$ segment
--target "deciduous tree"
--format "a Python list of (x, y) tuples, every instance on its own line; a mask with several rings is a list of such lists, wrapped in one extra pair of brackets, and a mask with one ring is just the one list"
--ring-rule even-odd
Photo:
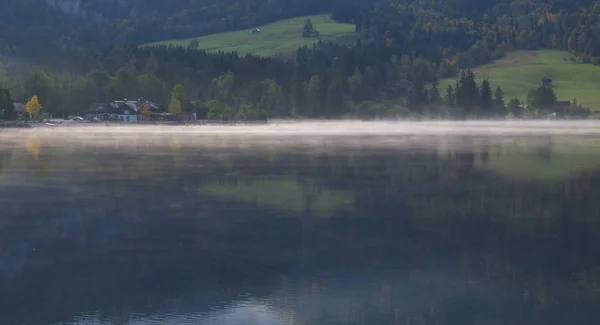
[(555, 104), (557, 100), (556, 94), (552, 88), (544, 86), (541, 86), (536, 89), (529, 92), (527, 99), (528, 104), (535, 108), (542, 110), (548, 109), (552, 108)]
[(148, 104), (143, 104), (142, 106), (141, 113), (147, 121), (149, 119), (151, 115), (151, 111)]
[(170, 102), (169, 105), (169, 113), (173, 114), (173, 115), (181, 113), (181, 101), (174, 97), (172, 97)]
[(34, 95), (26, 104), (26, 109), (30, 117), (37, 117), (39, 114), (41, 110), (42, 106), (39, 101), (37, 95)]
[(178, 84), (174, 85), (173, 90), (171, 93), (171, 99), (169, 105), (169, 112), (174, 115), (177, 114), (181, 113), (182, 109), (182, 104), (185, 98), (185, 92), (184, 88), (181, 84)]

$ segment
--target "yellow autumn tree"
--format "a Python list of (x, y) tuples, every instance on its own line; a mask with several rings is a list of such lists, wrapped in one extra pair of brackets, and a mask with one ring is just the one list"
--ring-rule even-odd
[(151, 113), (149, 106), (147, 104), (143, 104), (142, 106), (141, 113), (145, 118), (147, 121), (150, 117)]
[(26, 104), (26, 109), (30, 117), (36, 116), (40, 113), (42, 106), (39, 102), (38, 98), (35, 94)]

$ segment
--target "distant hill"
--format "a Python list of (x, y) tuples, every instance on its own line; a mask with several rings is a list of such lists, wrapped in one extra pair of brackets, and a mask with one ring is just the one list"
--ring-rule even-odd
[(340, 3), (344, 6), (342, 0), (273, 0), (266, 2), (262, 0), (169, 0), (3, 0), (0, 6), (0, 54), (9, 54), (24, 57), (46, 57), (50, 54), (59, 54), (81, 50), (103, 50), (114, 45), (142, 44), (164, 40), (195, 37), (230, 31), (242, 30), (288, 18), (331, 12)]
[[(516, 98), (525, 101), (529, 91), (540, 86), (543, 78), (551, 78), (553, 86), (559, 100), (570, 101), (576, 98), (578, 103), (584, 105), (593, 111), (600, 112), (600, 67), (592, 64), (577, 63), (574, 56), (568, 52), (549, 50), (540, 50), (538, 51), (519, 51), (510, 53), (500, 60), (473, 69), (478, 79), (489, 78), (493, 89), (499, 85), (504, 92), (506, 100)], [(440, 81), (440, 89), (444, 92), (449, 84), (454, 85), (456, 78), (448, 78)]]
[[(289, 54), (304, 46), (309, 46), (318, 41), (330, 41), (346, 37), (354, 38), (355, 25), (334, 22), (329, 15), (319, 15), (317, 16), (299, 17), (280, 21), (253, 29), (215, 34), (203, 37), (164, 41), (148, 44), (149, 46), (164, 45), (175, 45), (187, 47), (195, 39), (198, 43), (198, 48), (212, 52), (222, 51), (227, 52), (237, 52), (241, 55), (250, 54), (265, 56), (271, 56), (279, 54)], [(307, 18), (311, 20), (315, 28), (319, 33), (319, 37), (302, 37), (302, 29)]]

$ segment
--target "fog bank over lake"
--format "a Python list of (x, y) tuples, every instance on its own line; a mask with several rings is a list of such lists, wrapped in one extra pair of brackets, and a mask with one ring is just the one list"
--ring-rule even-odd
[[(119, 141), (120, 146), (143, 143), (162, 144), (175, 137), (185, 140), (180, 144), (185, 146), (228, 145), (236, 144), (250, 146), (254, 143), (259, 144), (282, 145), (290, 142), (298, 144), (314, 144), (322, 140), (333, 141), (340, 145), (355, 145), (357, 138), (374, 137), (383, 142), (371, 144), (375, 146), (394, 145), (385, 141), (382, 137), (389, 136), (524, 136), (532, 135), (541, 136), (600, 135), (600, 121), (591, 120), (577, 121), (435, 121), (416, 122), (396, 121), (304, 121), (298, 122), (281, 120), (262, 125), (179, 125), (167, 126), (163, 125), (75, 124), (50, 126), (42, 125), (32, 129), (8, 130), (0, 131), (0, 140), (4, 143), (17, 142), (28, 137), (37, 137), (57, 143), (63, 141), (75, 143), (80, 142), (96, 145), (112, 145), (114, 141)], [(361, 141), (361, 145), (367, 145), (366, 141)]]

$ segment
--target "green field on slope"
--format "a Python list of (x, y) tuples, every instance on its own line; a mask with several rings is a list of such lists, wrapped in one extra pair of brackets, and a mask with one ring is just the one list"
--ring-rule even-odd
[[(505, 100), (512, 98), (518, 98), (524, 101), (529, 91), (541, 86), (541, 79), (547, 77), (553, 79), (553, 85), (559, 100), (572, 101), (575, 97), (578, 102), (593, 111), (600, 112), (600, 67), (590, 64), (576, 63), (571, 60), (572, 55), (566, 52), (550, 50), (542, 50), (538, 51), (520, 51), (507, 54), (504, 58), (474, 69), (479, 82), (485, 78), (489, 78), (494, 89), (499, 85), (505, 93)], [(457, 78), (445, 79), (440, 82), (441, 91), (445, 94), (446, 87), (450, 84), (454, 84)]]
[[(241, 55), (248, 53), (263, 56), (271, 56), (279, 54), (287, 54), (292, 53), (299, 48), (305, 46), (310, 46), (319, 40), (328, 41), (332, 41), (344, 37), (353, 36), (355, 31), (354, 25), (337, 23), (331, 19), (329, 15), (317, 15), (319, 16), (300, 17), (279, 21), (274, 23), (257, 27), (262, 31), (258, 34), (253, 34), (252, 29), (215, 34), (197, 38), (182, 39), (165, 41), (149, 44), (150, 46), (155, 45), (173, 45), (188, 46), (191, 40), (196, 39), (199, 43), (199, 48), (209, 51), (225, 51), (227, 52), (236, 51)], [(316, 30), (320, 33), (320, 37), (302, 38), (302, 31), (306, 17), (311, 19)]]

